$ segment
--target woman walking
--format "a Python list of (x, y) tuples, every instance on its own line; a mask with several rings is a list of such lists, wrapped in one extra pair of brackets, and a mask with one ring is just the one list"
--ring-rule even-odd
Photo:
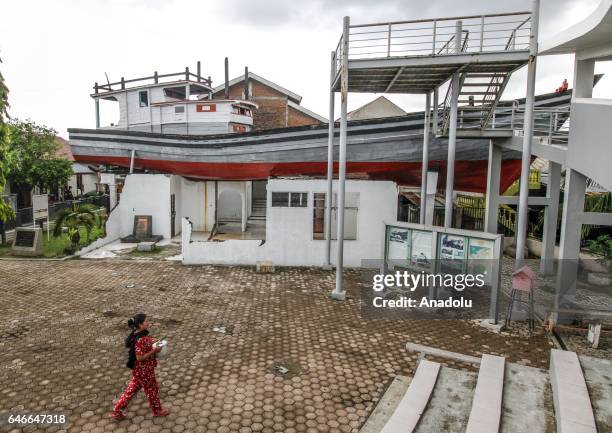
[(128, 405), (133, 397), (142, 387), (147, 397), (154, 417), (162, 417), (168, 415), (169, 411), (162, 409), (159, 397), (159, 387), (155, 375), (155, 367), (157, 366), (156, 355), (162, 349), (152, 347), (155, 340), (148, 335), (149, 322), (146, 318), (146, 314), (141, 313), (128, 320), (128, 326), (133, 330), (125, 341), (125, 346), (129, 349), (129, 353), (127, 365), (132, 371), (132, 379), (118, 401), (110, 415), (114, 420), (121, 420), (125, 418), (123, 411)]

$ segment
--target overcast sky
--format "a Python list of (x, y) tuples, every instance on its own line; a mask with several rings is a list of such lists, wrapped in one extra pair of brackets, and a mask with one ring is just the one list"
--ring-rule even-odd
[[(203, 75), (212, 77), (214, 86), (223, 82), (223, 57), (230, 58), (230, 79), (244, 72), (244, 67), (303, 96), (302, 105), (326, 117), (328, 108), (329, 56), (339, 40), (343, 16), (349, 15), (353, 24), (488, 13), (530, 10), (530, 0), (473, 0), (460, 2), (455, 0), (375, 0), (318, 0), (308, 1), (268, 0), (57, 0), (49, 1), (5, 0), (2, 6), (2, 24), (0, 28), (0, 67), (9, 88), (10, 116), (20, 118), (28, 118), (55, 128), (61, 136), (67, 137), (66, 129), (70, 127), (94, 128), (94, 105), (89, 95), (94, 82), (104, 82), (106, 72), (111, 81), (149, 75), (156, 69), (161, 73), (178, 72), (189, 66), (194, 70), (197, 59), (203, 62)], [(599, 0), (542, 0), (540, 42), (590, 14), (598, 6)], [(536, 92), (541, 93), (553, 91), (566, 78), (572, 83), (573, 60), (564, 55), (539, 58)], [(607, 74), (596, 88), (595, 96), (612, 97), (612, 64), (599, 63), (595, 71)], [(422, 110), (423, 96), (390, 95), (391, 99), (407, 111)], [(524, 97), (525, 70), (516, 73), (506, 91), (505, 98)], [(349, 94), (349, 111), (373, 99), (377, 95)]]

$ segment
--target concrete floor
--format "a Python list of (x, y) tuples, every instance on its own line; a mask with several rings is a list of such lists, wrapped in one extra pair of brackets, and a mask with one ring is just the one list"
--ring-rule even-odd
[[(284, 268), (273, 274), (258, 274), (248, 267), (185, 266), (167, 261), (112, 260), (32, 261), (1, 261), (0, 266), (0, 380), (0, 410), (61, 411), (70, 416), (69, 432), (135, 431), (150, 432), (357, 432), (387, 387), (397, 375), (412, 376), (417, 356), (404, 351), (408, 341), (473, 355), (489, 353), (507, 356), (509, 360), (546, 368), (550, 344), (544, 335), (531, 338), (493, 334), (468, 321), (449, 320), (429, 321), (367, 321), (361, 318), (358, 297), (359, 271), (348, 271), (345, 278), (350, 298), (346, 302), (332, 301), (328, 296), (334, 286), (334, 273), (316, 269)], [(167, 419), (153, 419), (143, 394), (139, 394), (129, 407), (126, 420), (116, 423), (106, 417), (130, 377), (123, 341), (128, 332), (126, 320), (138, 311), (145, 311), (153, 321), (152, 335), (170, 340), (171, 355), (157, 367), (162, 403), (173, 411)], [(280, 363), (290, 368), (285, 376), (273, 368)], [(448, 361), (445, 366), (466, 367)]]

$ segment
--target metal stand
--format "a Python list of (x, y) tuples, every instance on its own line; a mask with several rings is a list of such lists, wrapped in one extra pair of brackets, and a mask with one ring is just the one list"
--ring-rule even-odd
[[(524, 304), (524, 303), (528, 304), (528, 315), (527, 319), (529, 328), (529, 334), (533, 333), (535, 329), (534, 297), (533, 290), (528, 291), (529, 298), (527, 302), (520, 300), (520, 294), (525, 292), (516, 289), (512, 289), (510, 297), (510, 301), (507, 310), (506, 318), (505, 323), (505, 327), (508, 328), (510, 323), (514, 304), (514, 302)], [(519, 299), (516, 299), (517, 294), (519, 295)]]

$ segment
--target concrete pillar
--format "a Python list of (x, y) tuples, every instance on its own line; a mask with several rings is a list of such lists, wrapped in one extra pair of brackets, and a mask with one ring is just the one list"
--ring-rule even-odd
[(429, 159), (428, 150), (430, 138), (430, 94), (428, 91), (426, 94), (424, 118), (424, 135), (423, 140), (421, 182), (421, 195), (420, 218), (420, 224), (425, 224), (427, 205), (427, 176)]
[(432, 171), (427, 172), (427, 191), (426, 212), (424, 225), (432, 226), (433, 224), (435, 205), (435, 199), (437, 190), (438, 172)]
[[(457, 116), (457, 110), (459, 93), (460, 77), (460, 73), (457, 72), (453, 74), (451, 81), (451, 96), (449, 120), (449, 130), (447, 167), (445, 197), (445, 204), (444, 227), (448, 228), (452, 227), (453, 207), (454, 177), (456, 142)], [(458, 53), (461, 51), (462, 34), (462, 22), (457, 20), (455, 32), (455, 52)]]
[(100, 111), (99, 100), (97, 97), (95, 100), (95, 120), (96, 128), (99, 129), (100, 127)]
[(336, 272), (336, 283), (335, 288), (331, 295), (332, 299), (344, 300), (347, 295), (343, 287), (343, 267), (344, 223), (345, 188), (346, 166), (347, 126), (347, 108), (348, 86), (348, 62), (349, 32), (350, 20), (348, 16), (344, 17), (343, 26), (341, 80), (341, 113), (339, 147), (339, 165), (337, 207), (337, 249)]
[(584, 98), (592, 98), (595, 62), (593, 59), (585, 60), (580, 60), (576, 59), (574, 65), (574, 80), (573, 97)]
[(132, 149), (131, 151), (130, 164), (129, 173), (132, 174), (134, 169), (135, 157), (135, 149)]
[(324, 269), (332, 269), (331, 258), (331, 211), (333, 191), (333, 167), (334, 157), (333, 153), (334, 131), (335, 92), (332, 88), (336, 73), (336, 64), (335, 51), (331, 51), (330, 78), (330, 89), (328, 135), (327, 188), (327, 193), (325, 203), (325, 212), (324, 223), (326, 248), (325, 259), (323, 266)]
[(561, 165), (555, 162), (549, 161), (548, 172), (548, 177), (547, 198), (550, 198), (549, 203), (546, 207), (544, 213), (543, 239), (542, 243), (540, 267), (540, 272), (544, 275), (552, 275), (554, 270), (556, 235), (558, 223), (558, 215), (560, 188)]
[(497, 233), (498, 225), (499, 197), (500, 193), (500, 179), (502, 156), (502, 149), (495, 144), (493, 140), (489, 140), (489, 151), (488, 166), (485, 217), (484, 230), (490, 233)]
[(242, 232), (245, 232), (247, 228), (248, 217), (247, 210), (246, 184), (246, 182), (245, 181), (243, 184), (243, 190), (241, 194), (242, 209), (241, 214), (241, 228)]
[(559, 269), (557, 277), (557, 285), (556, 308), (569, 307), (575, 298), (580, 249), (582, 218), (584, 211), (584, 205), (586, 189), (586, 177), (578, 172), (571, 169), (566, 169), (565, 187), (561, 231), (559, 259)]
[(528, 214), (529, 176), (531, 160), (531, 146), (533, 138), (533, 109), (535, 96), (536, 62), (538, 41), (537, 43), (539, 15), (539, 0), (532, 1), (532, 26), (530, 36), (530, 55), (528, 63), (527, 80), (527, 89), (525, 105), (521, 172), (519, 196), (518, 221), (516, 231), (516, 256), (515, 267), (518, 268), (524, 263), (524, 254), (526, 242)]

